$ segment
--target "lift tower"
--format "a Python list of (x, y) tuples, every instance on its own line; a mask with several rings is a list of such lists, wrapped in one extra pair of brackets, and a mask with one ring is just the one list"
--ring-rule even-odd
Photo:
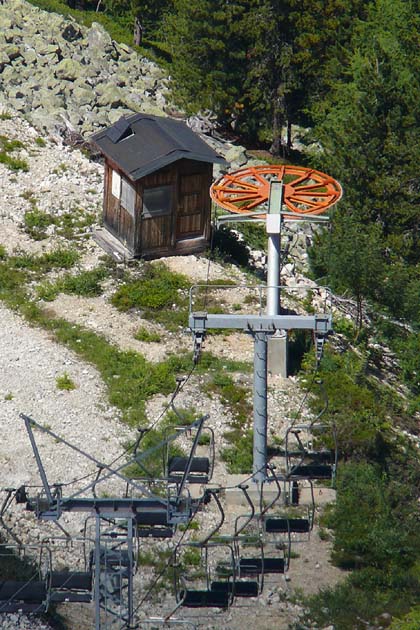
[(267, 307), (265, 315), (222, 315), (190, 310), (189, 325), (195, 337), (196, 347), (199, 348), (207, 330), (221, 328), (238, 329), (251, 334), (254, 340), (254, 404), (253, 481), (262, 484), (267, 477), (267, 386), (268, 340), (284, 337), (289, 330), (305, 329), (313, 331), (316, 342), (317, 359), (320, 358), (325, 337), (332, 329), (331, 314), (321, 313), (310, 315), (282, 315), (280, 308), (281, 233), (284, 222), (297, 221), (324, 222), (329, 220), (323, 213), (341, 198), (342, 192), (339, 183), (329, 176), (319, 171), (302, 167), (285, 165), (268, 165), (241, 169), (224, 175), (211, 186), (210, 194), (216, 204), (229, 211), (229, 215), (219, 217), (218, 222), (265, 221), (268, 238), (267, 282)]

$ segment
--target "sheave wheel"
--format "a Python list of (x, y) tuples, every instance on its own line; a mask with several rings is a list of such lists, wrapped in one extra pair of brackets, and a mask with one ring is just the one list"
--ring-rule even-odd
[[(326, 174), (316, 170), (304, 167), (285, 165), (264, 165), (240, 169), (224, 175), (211, 185), (210, 194), (215, 203), (231, 212), (241, 214), (249, 214), (259, 206), (267, 207), (270, 191), (270, 182), (274, 179), (283, 181), (283, 202), (294, 215), (284, 215), (285, 219), (297, 219), (296, 215), (316, 215), (321, 214), (341, 198), (342, 190), (338, 182)], [(257, 216), (261, 217), (260, 211)]]

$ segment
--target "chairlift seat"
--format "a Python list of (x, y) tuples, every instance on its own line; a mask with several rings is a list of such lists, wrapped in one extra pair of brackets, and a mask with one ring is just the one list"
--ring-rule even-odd
[(241, 558), (239, 562), (239, 571), (242, 576), (248, 576), (263, 574), (284, 574), (286, 567), (284, 558), (253, 558), (249, 559), (245, 558)]
[[(192, 457), (191, 464), (187, 479), (189, 483), (207, 483), (208, 481), (210, 470), (210, 460), (206, 457)], [(168, 463), (168, 477), (170, 481), (179, 481), (184, 474), (188, 466), (189, 458), (176, 456), (170, 459)]]
[(192, 608), (204, 608), (209, 607), (226, 608), (229, 606), (231, 599), (230, 593), (226, 591), (210, 590), (185, 590), (180, 592), (180, 597), (182, 601), (182, 606)]
[(274, 517), (265, 519), (265, 531), (268, 533), (309, 533), (311, 528), (309, 519), (305, 518), (279, 518)]
[(92, 572), (74, 572), (66, 571), (62, 572), (52, 571), (49, 576), (50, 578), (50, 585), (52, 589), (58, 589), (83, 591), (90, 591), (92, 587)]
[(304, 464), (296, 466), (291, 468), (289, 475), (292, 477), (300, 477), (310, 479), (330, 479), (333, 473), (333, 469), (332, 465), (320, 464), (314, 464)]
[(46, 586), (44, 581), (34, 581), (28, 582), (7, 580), (7, 581), (0, 581), (0, 601), (9, 600), (31, 602), (42, 602), (46, 597)]
[(47, 593), (46, 585), (44, 581), (14, 581), (8, 580), (6, 581), (0, 581), (0, 611), (3, 611), (3, 602), (7, 603), (10, 599), (10, 602), (38, 603), (45, 602)]
[(174, 527), (168, 523), (168, 519), (167, 510), (162, 511), (150, 512), (137, 512), (135, 521), (137, 528), (136, 532), (139, 537), (144, 538), (146, 537), (167, 539), (168, 538), (172, 538), (174, 534)]
[(222, 591), (231, 594), (235, 597), (257, 597), (259, 593), (259, 587), (258, 582), (250, 581), (237, 580), (233, 582), (229, 581), (217, 581), (211, 583), (211, 591)]

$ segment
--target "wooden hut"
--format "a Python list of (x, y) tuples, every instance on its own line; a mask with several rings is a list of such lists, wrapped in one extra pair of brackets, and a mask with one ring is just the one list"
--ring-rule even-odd
[(123, 117), (113, 125), (93, 135), (92, 140), (99, 148), (105, 159), (105, 171), (103, 217), (104, 227), (123, 244), (131, 256), (152, 257), (194, 253), (205, 250), (209, 242), (211, 204), (209, 190), (212, 180), (213, 163), (226, 164), (224, 160), (182, 121), (139, 113), (128, 117)]

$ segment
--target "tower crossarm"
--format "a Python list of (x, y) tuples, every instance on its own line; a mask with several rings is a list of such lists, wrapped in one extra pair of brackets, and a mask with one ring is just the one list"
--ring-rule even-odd
[(273, 333), (279, 330), (292, 330), (297, 329), (306, 330), (311, 330), (320, 335), (325, 335), (332, 331), (332, 319), (330, 314), (296, 315), (249, 315), (227, 314), (210, 314), (206, 312), (191, 312), (189, 318), (189, 327), (194, 334), (202, 334), (211, 329), (236, 329), (251, 333), (264, 332), (268, 334)]

